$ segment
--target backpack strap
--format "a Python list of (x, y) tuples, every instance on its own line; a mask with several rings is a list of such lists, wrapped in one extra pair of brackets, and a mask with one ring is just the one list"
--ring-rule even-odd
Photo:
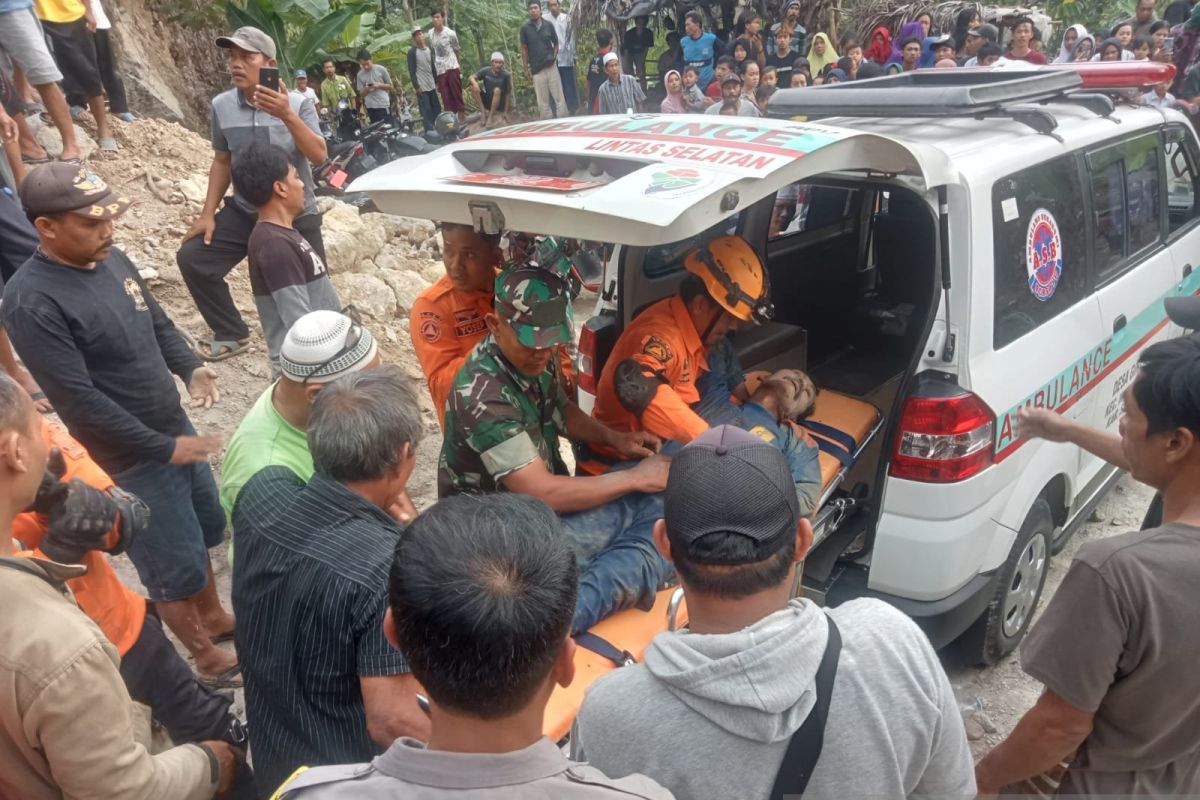
[(827, 646), (816, 674), (816, 702), (802, 725), (791, 737), (769, 797), (773, 800), (802, 797), (821, 754), (829, 707), (842, 643), (839, 630), (833, 620), (824, 614), (829, 630)]
[(635, 658), (627, 651), (622, 650), (604, 638), (592, 632), (583, 632), (573, 637), (578, 646), (597, 654), (611, 661), (618, 667), (627, 666), (637, 663)]

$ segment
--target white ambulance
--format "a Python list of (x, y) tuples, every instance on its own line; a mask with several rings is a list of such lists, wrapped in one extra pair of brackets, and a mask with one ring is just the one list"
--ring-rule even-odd
[(915, 617), (938, 646), (959, 638), (973, 659), (991, 663), (1011, 651), (1024, 635), (1043, 587), (1048, 562), (1118, 477), (1114, 469), (1072, 446), (1021, 440), (1014, 425), (1022, 406), (1048, 407), (1095, 427), (1116, 430), (1122, 392), (1147, 344), (1174, 334), (1161, 300), (1200, 290), (1193, 267), (1200, 255), (1200, 143), (1183, 115), (1122, 101), (1113, 91), (1156, 83), (1170, 66), (1140, 63), (1018, 73), (978, 70), (933, 70), (830, 87), (781, 91), (770, 102), (771, 119), (653, 114), (549, 120), (490, 131), (426, 157), (388, 164), (355, 182), (386, 212), (612, 243), (599, 308), (582, 330), (579, 365), (580, 404), (586, 408), (608, 353), (623, 326), (649, 305), (674, 291), (683, 276), (682, 255), (703, 238), (736, 231), (757, 250), (769, 273), (775, 316), (771, 323), (738, 332), (735, 341), (745, 369), (794, 367), (806, 370), (821, 389), (817, 410), (827, 488), (816, 521), (818, 541), (805, 564), (805, 593), (830, 605), (862, 594), (882, 598)]

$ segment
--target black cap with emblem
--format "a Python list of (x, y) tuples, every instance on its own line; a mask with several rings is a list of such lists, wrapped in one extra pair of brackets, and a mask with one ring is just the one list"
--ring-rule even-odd
[(96, 219), (116, 219), (134, 204), (133, 198), (121, 195), (111, 189), (103, 179), (86, 167), (63, 162), (57, 162), (34, 168), (20, 184), (19, 194), (23, 207), (30, 218), (62, 213), (73, 213)]

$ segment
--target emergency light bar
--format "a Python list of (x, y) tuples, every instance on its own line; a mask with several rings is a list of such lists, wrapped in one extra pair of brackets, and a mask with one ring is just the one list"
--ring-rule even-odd
[(1146, 61), (1124, 62), (1090, 62), (1039, 66), (1038, 71), (1076, 71), (1082, 79), (1083, 90), (1134, 89), (1173, 81), (1176, 75), (1175, 64)]

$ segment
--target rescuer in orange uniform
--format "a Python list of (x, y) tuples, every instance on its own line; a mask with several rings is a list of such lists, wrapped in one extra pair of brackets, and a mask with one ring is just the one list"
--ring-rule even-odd
[[(177, 744), (218, 738), (244, 748), (241, 724), (230, 712), (231, 700), (202, 685), (166, 637), (156, 616), (147, 614), (147, 600), (121, 583), (103, 551), (120, 552), (144, 528), (149, 512), (137, 498), (122, 491), (63, 428), (43, 418), (43, 435), (49, 445), (61, 454), (63, 468), (47, 472), (33, 509), (17, 516), (11, 534), (21, 544), (16, 555), (35, 556), (63, 563), (78, 563), (87, 567), (86, 574), (66, 581), (80, 609), (95, 622), (121, 655), (120, 672), (132, 698), (151, 707), (153, 717), (164, 726)], [(72, 517), (68, 533), (60, 523), (64, 512)]]
[[(710, 367), (709, 358), (719, 344), (723, 369), (740, 372), (730, 346), (721, 342), (743, 322), (761, 323), (774, 315), (769, 300), (769, 282), (757, 254), (741, 236), (720, 236), (687, 254), (683, 265), (689, 273), (677, 293), (654, 304), (637, 316), (621, 334), (601, 374), (593, 415), (602, 423), (618, 431), (647, 430), (663, 439), (686, 443), (710, 427), (692, 407), (702, 399), (695, 382)], [(598, 447), (582, 466), (588, 473), (600, 472), (615, 455)], [(735, 395), (744, 400), (745, 387), (734, 379)]]
[[(474, 347), (488, 332), (484, 317), (494, 312), (494, 282), (503, 263), (500, 236), (478, 233), (469, 224), (443, 223), (441, 227), (443, 244), (442, 252), (446, 275), (422, 292), (413, 304), (410, 315), (410, 335), (418, 359), (426, 379), (440, 425), (444, 428), (445, 405), (456, 374)], [(565, 379), (573, 386), (574, 372), (569, 353), (564, 352), (561, 357)]]

